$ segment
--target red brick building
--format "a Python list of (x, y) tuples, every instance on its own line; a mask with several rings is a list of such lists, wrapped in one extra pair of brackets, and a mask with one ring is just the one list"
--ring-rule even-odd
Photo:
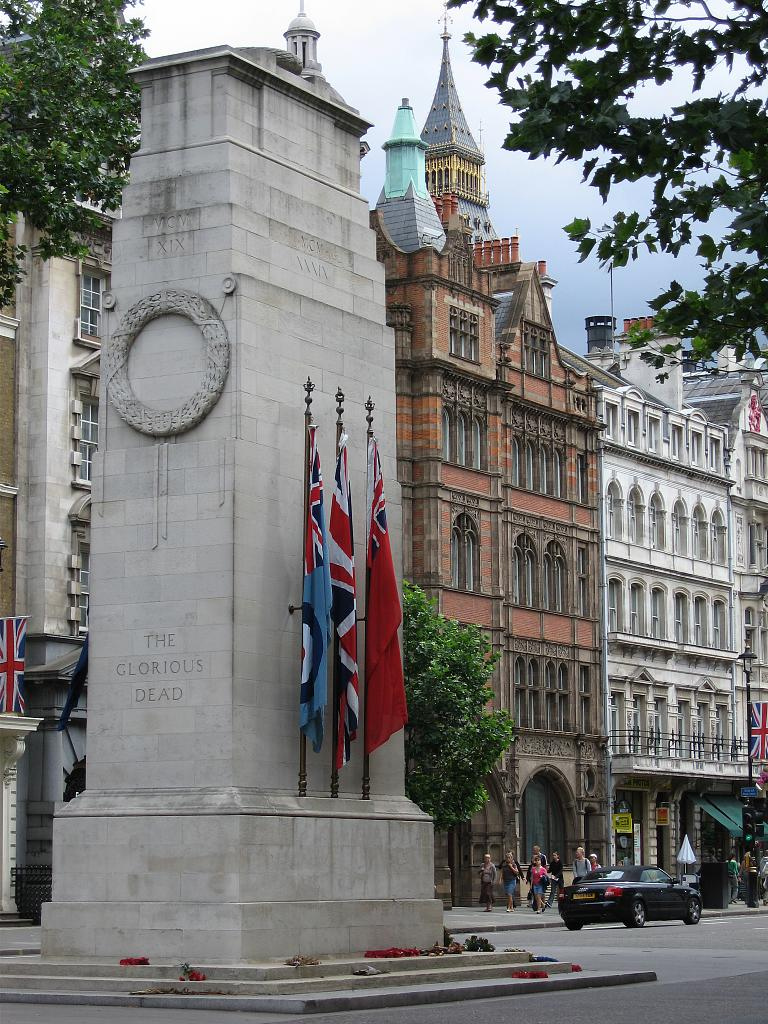
[[(568, 865), (578, 844), (602, 853), (608, 833), (600, 653), (598, 423), (590, 380), (566, 367), (561, 359), (548, 308), (546, 266), (520, 261), (517, 238), (472, 243), (473, 227), (455, 195), (445, 194), (433, 200), (441, 226), (430, 221), (421, 178), (428, 138), (417, 145), (401, 119), (411, 111), (405, 100), (388, 143), (388, 177), (373, 219), (386, 275), (388, 318), (397, 338), (398, 456), (404, 515), (404, 575), (436, 597), (443, 614), (484, 627), (502, 656), (495, 678), (496, 701), (516, 718), (517, 739), (487, 785), (491, 798), (483, 811), (449, 838), (454, 902), (469, 902), (477, 885), (477, 869), (487, 849), (497, 863), (508, 848), (526, 862), (535, 842), (549, 854), (556, 848)], [(403, 167), (411, 171), (410, 184), (403, 180)]]

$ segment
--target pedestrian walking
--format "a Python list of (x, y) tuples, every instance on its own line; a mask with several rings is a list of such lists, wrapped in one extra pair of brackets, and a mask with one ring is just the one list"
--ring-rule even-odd
[(727, 865), (727, 870), (730, 889), (730, 898), (729, 903), (733, 904), (737, 903), (740, 873), (740, 868), (738, 860), (736, 858), (736, 851), (732, 849)]
[(593, 853), (589, 855), (590, 871), (594, 871), (601, 868), (597, 855)]
[(507, 899), (507, 905), (506, 912), (510, 913), (514, 911), (514, 898), (520, 879), (521, 871), (520, 866), (513, 854), (510, 850), (507, 854), (501, 867), (502, 879), (502, 883)]
[(560, 890), (564, 887), (564, 866), (558, 852), (554, 850), (548, 862), (548, 872), (550, 883), (550, 887), (545, 909), (552, 907), (554, 901), (558, 898)]
[(540, 855), (533, 856), (531, 867), (531, 881), (534, 903), (534, 913), (543, 913), (543, 896), (546, 888), (547, 868), (542, 865)]
[(759, 867), (759, 883), (760, 891), (759, 895), (764, 906), (768, 905), (768, 854), (764, 851), (760, 860)]
[(572, 869), (574, 881), (584, 877), (591, 869), (590, 864), (585, 855), (584, 847), (580, 846), (576, 849), (575, 859), (572, 865)]
[(491, 912), (494, 900), (493, 887), (496, 880), (497, 868), (492, 862), (490, 853), (486, 853), (484, 856), (483, 864), (479, 872), (481, 886), (479, 902), (485, 905), (486, 912)]

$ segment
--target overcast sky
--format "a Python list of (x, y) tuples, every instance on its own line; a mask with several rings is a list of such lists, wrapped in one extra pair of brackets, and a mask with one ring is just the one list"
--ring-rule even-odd
[[(576, 216), (589, 216), (603, 224), (606, 212), (593, 190), (581, 184), (578, 165), (558, 166), (544, 160), (531, 161), (501, 149), (509, 118), (494, 92), (486, 88), (487, 71), (472, 62), (462, 36), (472, 25), (469, 7), (450, 15), (452, 68), (464, 111), (477, 142), (482, 137), (494, 225), (500, 237), (520, 232), (522, 258), (530, 260), (547, 259), (549, 272), (559, 281), (554, 293), (554, 318), (559, 341), (578, 350), (584, 350), (584, 316), (610, 313), (609, 276), (592, 261), (580, 265), (562, 227)], [(373, 125), (366, 138), (372, 150), (363, 162), (362, 192), (373, 206), (383, 185), (384, 155), (380, 147), (388, 137), (401, 96), (410, 97), (419, 127), (425, 121), (437, 82), (441, 55), (441, 4), (436, 0), (389, 0), (385, 3), (363, 3), (357, 0), (306, 0), (306, 10), (321, 34), (317, 51), (327, 80)], [(146, 45), (152, 56), (226, 43), (238, 46), (284, 46), (283, 32), (299, 8), (299, 0), (218, 0), (213, 4), (199, 0), (146, 0), (140, 10), (151, 33)], [(649, 313), (646, 302), (674, 276), (684, 284), (694, 284), (698, 277), (695, 258), (691, 254), (676, 260), (649, 256), (614, 274), (614, 311), (617, 319)]]

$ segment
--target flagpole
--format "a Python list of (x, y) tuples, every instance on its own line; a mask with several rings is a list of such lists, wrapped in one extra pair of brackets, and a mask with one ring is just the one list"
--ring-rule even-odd
[(370, 800), (370, 758), (367, 752), (367, 732), (368, 688), (367, 663), (368, 625), (367, 621), (369, 602), (370, 574), (368, 552), (371, 514), (370, 499), (371, 484), (368, 478), (370, 470), (368, 463), (368, 451), (373, 435), (373, 410), (375, 406), (370, 395), (365, 403), (367, 428), (366, 459), (366, 527), (365, 536), (366, 540), (365, 613), (365, 635), (364, 658), (363, 663), (366, 668), (364, 675), (363, 747), (364, 752), (362, 782), (362, 800)]
[[(308, 494), (310, 473), (309, 460), (310, 451), (309, 438), (309, 429), (312, 424), (312, 415), (311, 411), (312, 393), (315, 387), (309, 377), (304, 385), (306, 406), (304, 416), (305, 426), (304, 467), (303, 502), (304, 513), (302, 527), (302, 588), (303, 582), (307, 527), (307, 519), (309, 512)], [(306, 760), (307, 746), (306, 734), (300, 730), (298, 789), (298, 797), (305, 797), (307, 793), (307, 764)], [(303, 659), (303, 625), (300, 634), (301, 665)]]
[[(332, 715), (332, 765), (330, 787), (330, 798), (339, 798), (339, 772), (337, 766), (337, 752), (339, 737), (340, 681), (339, 636), (335, 622), (333, 628), (332, 665), (332, 692), (333, 696)], [(343, 432), (344, 393), (338, 388), (335, 397), (337, 403), (336, 440), (336, 454), (338, 459), (340, 444)]]

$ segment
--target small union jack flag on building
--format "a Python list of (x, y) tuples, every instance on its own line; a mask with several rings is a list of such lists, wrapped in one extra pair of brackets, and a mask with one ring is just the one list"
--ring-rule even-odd
[(23, 690), (26, 636), (28, 617), (12, 617), (0, 619), (0, 713), (16, 712), (22, 714), (26, 711)]
[(750, 706), (750, 732), (751, 754), (752, 760), (768, 761), (768, 702), (753, 702)]

